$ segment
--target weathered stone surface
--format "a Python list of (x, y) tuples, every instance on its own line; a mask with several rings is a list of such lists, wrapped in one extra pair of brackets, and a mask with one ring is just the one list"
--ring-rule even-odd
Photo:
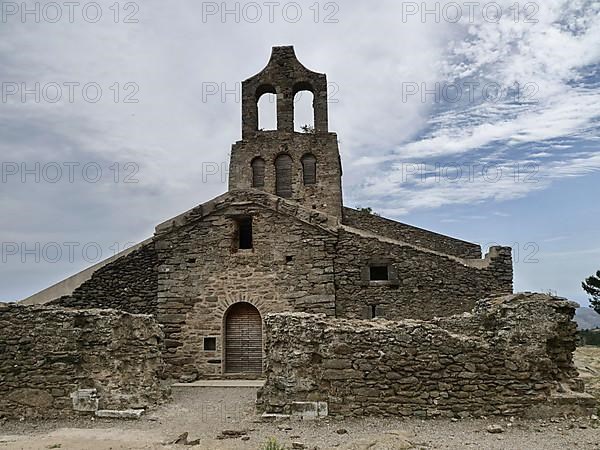
[(329, 416), (328, 415), (328, 406), (326, 402), (293, 402), (291, 405), (291, 416), (305, 420), (315, 420)]
[[(348, 320), (297, 313), (268, 315), (267, 320), (267, 347), (266, 384), (259, 393), (259, 407), (269, 412), (287, 414), (293, 411), (295, 402), (312, 401), (328, 402), (329, 415), (353, 416), (376, 415), (388, 416), (455, 417), (490, 415), (518, 415), (529, 416), (567, 413), (590, 414), (595, 403), (591, 396), (581, 393), (582, 385), (572, 360), (576, 339), (576, 324), (572, 321), (576, 304), (562, 299), (541, 294), (519, 294), (481, 300), (471, 313), (425, 321)], [(336, 361), (335, 366), (352, 368), (330, 369), (330, 361)], [(351, 348), (352, 352), (340, 352), (339, 348)]]
[(343, 223), (357, 229), (363, 230), (400, 241), (412, 243), (417, 246), (462, 258), (474, 259), (478, 259), (482, 257), (481, 247), (479, 245), (436, 233), (375, 215), (366, 213), (352, 208), (343, 207)]
[(0, 415), (10, 418), (27, 417), (54, 417), (72, 414), (77, 410), (91, 412), (98, 408), (113, 409), (143, 408), (164, 400), (165, 392), (160, 385), (163, 364), (160, 350), (162, 332), (152, 317), (125, 313), (112, 310), (73, 310), (50, 307), (31, 307), (11, 305), (0, 310)]
[(80, 412), (94, 412), (98, 410), (99, 399), (96, 389), (80, 389), (75, 392), (71, 393), (71, 397), (73, 401), (73, 410)]
[[(378, 317), (394, 320), (401, 319), (418, 319), (427, 320), (437, 316), (448, 316), (469, 311), (474, 307), (477, 300), (492, 295), (512, 293), (512, 269), (511, 248), (493, 247), (485, 260), (460, 259), (450, 255), (418, 247), (411, 242), (407, 244), (380, 237), (374, 232), (364, 232), (346, 226), (338, 232), (337, 251), (335, 262), (336, 317), (363, 319), (371, 318), (373, 305)], [(369, 265), (374, 262), (384, 262), (390, 266), (390, 282), (369, 282)]]
[(128, 420), (139, 420), (145, 411), (144, 409), (128, 409), (126, 410), (100, 410), (96, 411), (95, 416), (102, 418), (110, 418)]
[(96, 308), (121, 310), (134, 314), (155, 314), (157, 306), (157, 259), (153, 241), (97, 270), (90, 279), (77, 288), (71, 295), (58, 298), (47, 305), (85, 309)]
[[(335, 311), (334, 259), (335, 229), (320, 225), (315, 227), (311, 222), (281, 212), (282, 199), (257, 191), (239, 191), (235, 195), (229, 194), (221, 197), (209, 216), (204, 217), (201, 210), (190, 212), (187, 221), (181, 221), (183, 225), (157, 229), (156, 241), (161, 243), (158, 252), (160, 269), (158, 275), (159, 321), (166, 325), (164, 329), (169, 348), (164, 355), (171, 376), (178, 378), (194, 375), (198, 378), (221, 378), (223, 367), (223, 325), (228, 308), (239, 302), (252, 303), (263, 317), (268, 313), (294, 310), (334, 315)], [(237, 215), (253, 216), (253, 249), (248, 253), (236, 252), (234, 246)], [(203, 351), (203, 337), (216, 337), (216, 350)]]
[(12, 391), (7, 395), (7, 399), (12, 402), (37, 409), (47, 409), (51, 407), (54, 399), (48, 390), (27, 388), (20, 388)]

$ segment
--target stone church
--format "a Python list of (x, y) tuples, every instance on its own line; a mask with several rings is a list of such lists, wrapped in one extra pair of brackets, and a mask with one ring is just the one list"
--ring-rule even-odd
[[(477, 300), (494, 295), (513, 293), (511, 248), (493, 246), (484, 257), (480, 246), (343, 206), (342, 171), (337, 135), (328, 129), (327, 75), (309, 70), (299, 62), (292, 47), (275, 47), (266, 68), (242, 83), (242, 138), (232, 146), (228, 192), (157, 226), (154, 236), (133, 248), (25, 300), (25, 304), (45, 304), (79, 308), (109, 308), (155, 316), (164, 331), (163, 356), (169, 377), (185, 381), (200, 379), (233, 377), (237, 378), (260, 377), (263, 371), (265, 315), (278, 312), (309, 312), (340, 318), (428, 319), (471, 311)], [(294, 132), (294, 97), (300, 91), (310, 91), (314, 97), (314, 129), (304, 133)], [(258, 100), (266, 93), (277, 94), (277, 130), (265, 131), (258, 128)]]

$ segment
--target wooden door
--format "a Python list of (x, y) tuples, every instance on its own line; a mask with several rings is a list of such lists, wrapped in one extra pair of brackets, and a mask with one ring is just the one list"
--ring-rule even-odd
[(241, 373), (262, 374), (262, 321), (259, 312), (255, 307), (248, 303), (238, 303), (230, 308), (227, 314), (225, 330), (226, 334), (225, 339), (225, 373)]

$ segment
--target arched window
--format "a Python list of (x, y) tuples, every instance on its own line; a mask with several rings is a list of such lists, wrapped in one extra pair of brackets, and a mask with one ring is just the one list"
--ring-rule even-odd
[(262, 85), (257, 89), (256, 96), (258, 119), (258, 130), (277, 130), (277, 100), (276, 89), (270, 85)]
[(264, 184), (265, 172), (265, 162), (262, 158), (258, 157), (253, 160), (251, 164), (252, 170), (252, 188), (263, 188), (265, 183)]
[(307, 82), (301, 82), (295, 84), (293, 88), (294, 100), (294, 129), (296, 132), (315, 133), (314, 104), (314, 90), (311, 84)]
[(312, 92), (305, 90), (297, 92), (294, 98), (294, 130), (297, 132), (310, 133), (314, 133), (314, 113), (313, 106), (314, 96)]
[(282, 154), (275, 159), (276, 179), (276, 194), (281, 197), (288, 198), (292, 197), (292, 158), (286, 154)]
[(311, 154), (308, 154), (303, 156), (301, 161), (303, 169), (303, 179), (304, 185), (312, 185), (316, 184), (316, 176), (317, 178), (316, 170), (316, 165), (317, 161), (315, 156)]

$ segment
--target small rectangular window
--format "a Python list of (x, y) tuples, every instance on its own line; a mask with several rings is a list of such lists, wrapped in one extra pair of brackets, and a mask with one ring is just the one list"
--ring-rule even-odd
[(371, 265), (370, 268), (370, 281), (389, 281), (389, 271), (387, 265)]
[(237, 231), (238, 249), (242, 250), (247, 249), (253, 249), (253, 239), (252, 220), (251, 216), (246, 218), (242, 218), (237, 220)]
[(216, 351), (216, 337), (205, 337), (203, 343), (203, 347), (204, 351)]
[(377, 305), (370, 305), (371, 310), (370, 313), (371, 319), (373, 319), (377, 317)]

